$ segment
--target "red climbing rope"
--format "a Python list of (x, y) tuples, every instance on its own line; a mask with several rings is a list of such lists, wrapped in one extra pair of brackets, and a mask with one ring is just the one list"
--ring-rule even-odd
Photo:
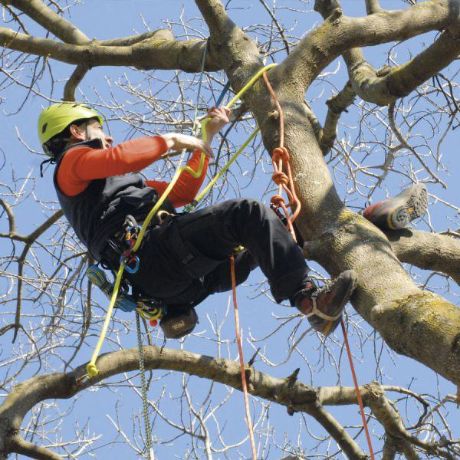
[(343, 318), (341, 321), (341, 326), (344, 338), (344, 340), (348, 357), (356, 394), (360, 410), (360, 412), (367, 441), (371, 460), (375, 460), (372, 443), (364, 410), (364, 407), (360, 390), (353, 362), (350, 346), (348, 341), (348, 337)]
[(248, 388), (247, 384), (243, 350), (240, 332), (239, 314), (236, 291), (235, 261), (233, 254), (230, 257), (230, 267), (232, 287), (232, 292), (234, 308), (236, 339), (238, 348), (241, 376), (242, 388), (244, 396), (246, 417), (246, 422), (248, 427), (253, 460), (257, 460), (256, 448), (249, 404)]
[[(271, 207), (279, 214), (281, 209), (286, 219), (286, 224), (295, 241), (296, 239), (293, 223), (300, 213), (301, 205), (296, 193), (291, 169), (289, 152), (284, 145), (284, 112), (265, 72), (263, 76), (265, 84), (278, 111), (279, 125), (279, 146), (272, 150), (272, 163), (274, 168), (274, 172), (272, 178), (276, 185), (278, 185), (278, 194), (274, 195), (271, 200)], [(283, 190), (288, 198), (289, 205), (286, 205), (284, 198), (282, 196)]]
[[(286, 224), (294, 239), (297, 241), (294, 230), (293, 223), (300, 213), (301, 208), (301, 204), (296, 194), (291, 169), (289, 152), (284, 145), (284, 113), (274, 90), (269, 81), (268, 76), (264, 73), (263, 78), (272, 99), (277, 108), (279, 116), (279, 146), (274, 149), (272, 153), (272, 161), (274, 169), (273, 180), (278, 186), (278, 194), (274, 195), (271, 200), (272, 207), (278, 215), (281, 207), (286, 218)], [(352, 356), (343, 319), (341, 323), (348, 357), (352, 374), (355, 390), (359, 405), (362, 420), (370, 453), (371, 460), (375, 459), (361, 395), (352, 358)], [(284, 190), (289, 200), (289, 206), (287, 206), (281, 194)], [(290, 214), (288, 207), (292, 210)]]

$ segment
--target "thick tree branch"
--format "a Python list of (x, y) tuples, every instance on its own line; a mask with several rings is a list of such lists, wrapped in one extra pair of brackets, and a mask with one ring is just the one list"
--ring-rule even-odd
[(409, 356), (423, 363), (457, 385), (460, 383), (460, 309), (451, 303), (432, 293), (418, 289), (401, 266), (388, 241), (382, 232), (364, 218), (346, 210), (339, 219), (339, 225), (334, 232), (331, 228), (316, 241), (307, 243), (305, 249), (308, 256), (318, 261), (332, 273), (340, 271), (341, 264), (354, 269), (358, 275), (360, 288), (356, 291), (352, 299), (354, 306), (365, 319), (378, 330), (388, 345), (399, 353)]
[(48, 449), (31, 443), (26, 441), (18, 435), (15, 435), (9, 440), (7, 448), (8, 452), (20, 454), (34, 459), (45, 460), (62, 460), (61, 456), (56, 454)]
[(405, 229), (397, 231), (389, 231), (385, 232), (388, 239), (395, 254), (401, 262), (408, 263), (422, 269), (435, 271), (443, 273), (449, 276), (460, 285), (460, 239), (453, 236), (433, 233), (429, 233), (411, 229)]
[[(344, 52), (343, 56), (346, 62), (353, 90), (364, 100), (383, 106), (393, 103), (396, 99), (407, 95), (421, 84), (433, 76), (456, 59), (460, 51), (460, 41), (458, 37), (458, 17), (455, 21), (455, 14), (448, 8), (449, 16), (454, 24), (451, 29), (446, 31), (429, 47), (409, 62), (394, 69), (387, 68), (384, 72), (376, 71), (365, 59), (360, 49), (349, 49)], [(322, 15), (324, 19), (328, 19), (338, 7), (338, 3), (318, 0), (314, 7)], [(388, 14), (379, 7), (378, 2), (367, 1), (366, 6), (369, 13), (381, 12), (381, 14)]]
[(58, 38), (67, 43), (76, 45), (88, 43), (90, 39), (74, 25), (48, 7), (40, 0), (0, 0), (1, 3), (5, 5), (9, 4), (23, 12), (47, 30), (54, 34)]
[[(99, 375), (91, 381), (85, 378), (85, 366), (81, 366), (69, 373), (55, 373), (32, 378), (14, 387), (0, 407), (0, 452), (7, 453), (12, 452), (40, 454), (40, 448), (23, 442), (21, 452), (18, 449), (18, 434), (24, 417), (37, 404), (48, 399), (67, 399), (107, 378), (118, 374), (138, 370), (138, 349), (131, 349), (102, 355), (97, 362)], [(308, 413), (321, 424), (350, 458), (362, 459), (367, 458), (357, 444), (334, 418), (322, 406), (351, 405), (358, 404), (354, 388), (342, 387), (323, 387), (317, 389), (304, 384), (291, 377), (284, 379), (277, 378), (248, 367), (247, 372), (250, 394), (286, 406), (290, 413), (300, 411)], [(146, 369), (156, 369), (173, 370), (204, 378), (227, 385), (241, 391), (241, 380), (239, 364), (233, 361), (213, 358), (184, 351), (150, 346), (144, 348)], [(369, 406), (388, 434), (398, 441), (399, 448), (408, 452), (413, 450), (411, 443), (441, 458), (449, 458), (444, 450), (435, 443), (428, 443), (419, 441), (407, 432), (398, 413), (386, 398), (382, 387), (375, 382), (360, 388), (365, 405)], [(51, 459), (57, 458), (44, 449), (40, 458)]]
[[(457, 18), (448, 1), (437, 1), (433, 0), (417, 4), (405, 10), (397, 11), (384, 11), (361, 18), (352, 18), (343, 16), (338, 8), (333, 9), (334, 13), (329, 15), (323, 24), (308, 34), (291, 53), (283, 65), (289, 69), (290, 82), (306, 89), (325, 66), (345, 51), (355, 47), (370, 46), (393, 41), (401, 41), (430, 31), (443, 29), (456, 24)], [(295, 64), (299, 62), (308, 62), (309, 66), (300, 66)]]
[(226, 36), (234, 31), (241, 31), (229, 17), (226, 12), (224, 6), (220, 0), (195, 0), (195, 1), (210, 31), (211, 35), (218, 34)]
[(248, 37), (228, 16), (222, 3), (220, 0), (195, 0), (196, 3), (210, 31), (209, 48), (209, 53), (219, 64), (226, 72), (234, 90), (238, 91), (250, 77), (257, 70), (262, 66), (262, 60), (255, 42)]
[[(141, 69), (179, 69), (190, 72), (199, 72), (201, 68), (201, 62), (203, 54), (203, 48), (207, 43), (201, 40), (180, 41), (159, 39), (144, 40), (131, 46), (106, 46), (93, 42), (85, 46), (65, 44), (57, 42), (53, 40), (33, 37), (15, 32), (9, 29), (0, 27), (0, 45), (14, 50), (59, 60), (59, 61), (77, 65), (85, 61), (90, 67), (101, 66), (131, 66)], [(212, 71), (220, 69), (208, 54), (204, 70)]]
[(459, 36), (446, 29), (433, 44), (410, 61), (389, 71), (383, 76), (379, 76), (378, 72), (364, 60), (355, 65), (348, 65), (349, 72), (355, 91), (363, 99), (381, 106), (391, 104), (398, 98), (406, 96), (421, 84), (431, 78), (457, 58), (460, 53), (460, 41)]
[[(85, 366), (81, 366), (67, 374), (58, 373), (35, 377), (13, 388), (0, 408), (0, 452), (8, 452), (9, 433), (18, 433), (24, 417), (35, 405), (47, 399), (67, 399), (107, 378), (125, 372), (138, 370), (138, 353), (137, 348), (103, 355), (98, 359), (97, 364), (100, 373), (96, 378), (90, 381), (82, 379), (85, 374)], [(291, 379), (280, 379), (257, 371), (253, 368), (248, 368), (249, 386), (251, 394), (285, 406), (294, 411), (303, 411), (318, 419), (322, 425), (332, 430), (331, 434), (343, 450), (348, 453), (360, 453), (358, 457), (350, 458), (364, 458), (358, 445), (319, 404), (318, 390)], [(241, 380), (239, 364), (233, 361), (213, 358), (188, 352), (150, 346), (145, 348), (145, 369), (163, 369), (180, 371), (228, 385), (241, 391)], [(347, 393), (354, 390), (343, 388)], [(356, 400), (351, 400), (351, 405)]]
[(171, 30), (167, 29), (159, 29), (154, 31), (150, 31), (145, 33), (131, 36), (114, 39), (104, 40), (97, 41), (98, 44), (105, 46), (131, 46), (138, 43), (149, 40), (153, 39), (164, 40), (174, 40), (174, 36)]

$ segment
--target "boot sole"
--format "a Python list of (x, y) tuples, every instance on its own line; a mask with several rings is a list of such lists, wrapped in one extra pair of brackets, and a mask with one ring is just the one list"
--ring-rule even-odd
[(406, 191), (408, 196), (395, 197), (398, 199), (406, 202), (394, 211), (388, 218), (388, 225), (393, 229), (399, 229), (404, 227), (415, 219), (420, 217), (426, 213), (428, 205), (428, 198), (426, 189), (423, 184), (416, 184)]

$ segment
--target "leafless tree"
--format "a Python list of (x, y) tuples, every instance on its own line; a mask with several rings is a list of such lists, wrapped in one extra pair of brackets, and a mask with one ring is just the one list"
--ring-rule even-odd
[[(376, 374), (361, 389), (378, 458), (460, 458), (457, 397), (433, 386), (423, 393), (401, 383), (387, 385), (382, 355), (395, 360), (403, 354), (457, 387), (460, 383), (460, 312), (455, 303), (460, 277), (460, 247), (456, 198), (443, 190), (455, 190), (454, 171), (450, 171), (443, 147), (459, 125), (458, 60), (460, 49), (460, 1), (454, 0), (401, 1), (398, 10), (388, 10), (377, 0), (364, 0), (362, 17), (347, 16), (338, 0), (259, 0), (262, 22), (243, 29), (231, 20), (235, 1), (195, 0), (202, 20), (188, 20), (183, 16), (165, 20), (165, 28), (110, 40), (92, 39), (71, 22), (72, 1), (1, 0), (3, 25), (0, 29), (0, 106), (14, 98), (19, 115), (30, 101), (88, 100), (119, 126), (130, 127), (127, 136), (170, 130), (192, 130), (196, 106), (201, 111), (215, 102), (227, 79), (236, 93), (268, 59), (279, 63), (268, 75), (285, 114), (285, 144), (290, 153), (296, 188), (303, 208), (297, 224), (305, 241), (304, 254), (332, 276), (352, 268), (360, 278), (347, 324), (358, 355)], [(139, 366), (131, 317), (115, 314), (106, 345), (111, 351), (98, 359), (99, 376), (87, 380), (85, 366), (105, 314), (105, 304), (84, 277), (89, 258), (67, 223), (53, 197), (44, 193), (34, 174), (17, 174), (4, 139), (0, 139), (1, 272), (1, 349), (0, 459), (15, 455), (46, 459), (92, 456), (106, 459), (120, 443), (134, 457), (148, 456), (139, 413), (127, 420), (122, 395), (129, 394), (141, 406), (136, 370)], [(357, 399), (353, 388), (342, 385), (344, 347), (338, 333), (307, 352), (300, 344), (308, 330), (299, 316), (277, 314), (270, 332), (251, 327), (245, 344), (255, 354), (246, 366), (259, 458), (369, 458), (359, 418), (352, 425), (336, 408), (347, 405), (356, 414)], [(232, 340), (226, 331), (230, 309), (220, 308), (220, 316), (203, 315), (199, 331), (178, 345), (162, 344), (160, 334), (144, 331), (151, 422), (154, 428), (154, 451), (167, 452), (168, 445), (185, 437), (181, 458), (246, 458), (247, 435), (241, 430), (236, 437), (226, 426), (227, 412), (234, 412), (241, 383)], [(213, 170), (224, 164), (243, 134), (257, 123), (262, 133), (208, 199), (207, 203), (235, 194), (256, 181), (269, 194), (270, 153), (280, 142), (279, 112), (261, 80), (245, 95), (234, 130), (222, 138)], [(427, 216), (424, 231), (410, 229), (384, 233), (356, 212), (395, 185), (420, 181), (428, 183), (433, 213), (447, 214), (448, 222)], [(113, 411), (106, 419), (113, 437), (105, 437), (74, 407), (88, 392), (113, 392)], [(305, 384), (293, 368), (293, 354), (310, 375), (332, 368), (336, 385)], [(120, 67), (119, 76), (99, 80), (99, 87), (90, 92), (83, 82), (102, 67)], [(280, 408), (292, 416), (286, 423), (297, 424), (297, 435), (284, 440)], [(309, 30), (295, 31), (295, 19), (308, 13), (317, 23)], [(19, 129), (7, 134), (38, 158), (38, 153)], [(152, 170), (166, 177), (174, 170), (174, 158)], [(72, 440), (61, 422), (77, 411)], [(271, 302), (263, 282), (251, 291)], [(75, 66), (63, 85), (62, 81), (63, 63)], [(198, 85), (202, 85), (201, 98), (194, 100)], [(195, 345), (207, 355), (189, 352)]]

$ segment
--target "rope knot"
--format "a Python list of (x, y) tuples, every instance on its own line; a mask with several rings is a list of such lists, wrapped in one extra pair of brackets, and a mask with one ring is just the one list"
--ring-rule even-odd
[(283, 204), (285, 204), (285, 202), (282, 196), (280, 195), (273, 195), (271, 199), (271, 204), (276, 208), (282, 207)]
[(280, 159), (281, 160), (285, 162), (289, 162), (290, 160), (290, 156), (288, 151), (286, 147), (276, 147), (272, 152), (272, 161), (277, 163)]
[(276, 185), (283, 185), (287, 186), (289, 183), (289, 179), (288, 175), (281, 171), (279, 171), (273, 173), (272, 178)]

